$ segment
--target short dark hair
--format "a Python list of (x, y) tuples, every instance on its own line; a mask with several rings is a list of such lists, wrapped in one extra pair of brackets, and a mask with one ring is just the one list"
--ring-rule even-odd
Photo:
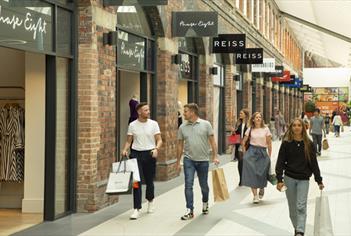
[(145, 102), (143, 102), (139, 103), (136, 107), (136, 111), (137, 111), (143, 107), (149, 104)]
[(195, 115), (199, 116), (199, 109), (197, 104), (195, 103), (191, 103), (184, 105), (184, 108), (187, 108), (195, 113)]
[(316, 108), (314, 112), (320, 113), (320, 109), (318, 108)]

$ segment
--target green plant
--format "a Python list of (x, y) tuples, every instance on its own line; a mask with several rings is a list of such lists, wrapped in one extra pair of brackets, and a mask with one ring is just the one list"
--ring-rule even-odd
[(314, 112), (316, 108), (315, 103), (312, 101), (310, 100), (306, 102), (304, 108), (305, 108), (305, 112)]

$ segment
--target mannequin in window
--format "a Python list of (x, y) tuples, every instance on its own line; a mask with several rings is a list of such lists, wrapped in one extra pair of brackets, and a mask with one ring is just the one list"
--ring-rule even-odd
[(136, 110), (137, 105), (139, 104), (138, 97), (135, 93), (130, 100), (129, 103), (130, 111), (130, 115), (128, 124), (137, 119), (138, 118), (138, 114)]
[(182, 104), (179, 100), (178, 103), (178, 113), (177, 111), (178, 117), (178, 129), (183, 122), (182, 113)]

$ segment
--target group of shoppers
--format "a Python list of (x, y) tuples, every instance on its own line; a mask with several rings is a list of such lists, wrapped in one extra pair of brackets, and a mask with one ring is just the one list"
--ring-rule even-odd
[[(286, 195), (288, 201), (290, 217), (295, 230), (295, 235), (304, 235), (306, 219), (306, 209), (309, 179), (313, 173), (320, 189), (324, 188), (317, 161), (317, 149), (308, 136), (303, 120), (297, 117), (288, 127), (285, 134), (281, 136), (282, 140), (275, 171), (278, 179), (277, 189), (281, 191), (283, 186), (287, 186)], [(185, 182), (186, 213), (181, 216), (181, 220), (189, 220), (194, 218), (194, 205), (193, 188), (195, 173), (197, 174), (202, 194), (202, 214), (207, 215), (209, 211), (209, 195), (208, 174), (210, 161), (219, 165), (219, 160), (217, 156), (217, 148), (211, 123), (199, 117), (199, 108), (195, 103), (184, 105), (184, 121), (180, 126), (178, 132), (177, 155), (176, 170), (181, 171), (181, 160), (183, 156), (183, 167)], [(235, 153), (238, 158), (239, 185), (250, 187), (253, 195), (253, 203), (258, 204), (263, 198), (271, 164), (272, 146), (272, 135), (269, 129), (264, 123), (262, 113), (256, 112), (250, 117), (248, 110), (243, 108), (239, 115), (239, 119), (233, 131), (241, 136), (242, 142), (235, 146)], [(162, 144), (161, 134), (157, 122), (149, 119), (150, 111), (148, 104), (140, 103), (137, 107), (138, 119), (129, 124), (127, 140), (121, 155), (127, 156), (130, 148), (130, 158), (136, 158), (138, 163), (139, 171), (146, 184), (146, 198), (148, 202), (148, 213), (152, 213), (154, 209), (154, 180), (156, 169), (156, 159), (158, 155), (158, 151)], [(134, 210), (129, 219), (137, 219), (140, 215), (142, 193), (141, 182), (133, 189)], [(311, 125), (317, 124), (321, 126), (319, 119), (314, 118)]]
[[(316, 109), (315, 116), (311, 121), (311, 126), (310, 131), (314, 141), (313, 143), (308, 136), (305, 122), (299, 118), (294, 119), (283, 135), (275, 170), (278, 182), (277, 188), (280, 192), (285, 188), (288, 202), (290, 217), (296, 236), (303, 236), (305, 231), (307, 202), (309, 184), (309, 179), (313, 173), (321, 191), (324, 187), (317, 160), (317, 148), (321, 148), (317, 141), (320, 139), (320, 133), (323, 126), (323, 119), (321, 124), (319, 116), (320, 111)], [(239, 124), (247, 122), (245, 127), (248, 126), (242, 142), (235, 153), (239, 153), (239, 160), (238, 164), (240, 179), (239, 185), (250, 187), (253, 195), (253, 203), (256, 204), (260, 202), (264, 195), (264, 189), (267, 185), (267, 181), (271, 163), (272, 148), (271, 133), (267, 126), (264, 125), (263, 118), (259, 112), (254, 113), (250, 119), (247, 110), (241, 110), (240, 115)], [(240, 129), (241, 125), (237, 126), (235, 133), (243, 133)], [(240, 147), (243, 152), (240, 155)]]

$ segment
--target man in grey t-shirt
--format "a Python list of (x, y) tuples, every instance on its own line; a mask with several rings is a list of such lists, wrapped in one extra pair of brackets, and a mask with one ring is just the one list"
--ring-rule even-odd
[(193, 208), (193, 186), (195, 173), (196, 171), (201, 189), (203, 206), (202, 213), (207, 215), (209, 210), (208, 203), (209, 190), (208, 183), (208, 178), (209, 162), (210, 158), (214, 163), (218, 164), (216, 143), (215, 143), (213, 130), (210, 122), (199, 118), (199, 110), (197, 105), (193, 103), (184, 106), (184, 117), (186, 121), (179, 127), (178, 136), (177, 161), (177, 170), (180, 171), (180, 161), (183, 153), (184, 155), (184, 159), (183, 163), (184, 167), (185, 185), (185, 194), (187, 211), (186, 214), (181, 217), (182, 220), (188, 220), (194, 217)]
[(321, 154), (322, 139), (324, 126), (324, 120), (322, 116), (320, 114), (320, 110), (318, 109), (317, 108), (314, 112), (314, 117), (311, 118), (310, 123), (310, 128), (309, 132), (312, 137), (314, 145), (318, 155), (320, 156)]

